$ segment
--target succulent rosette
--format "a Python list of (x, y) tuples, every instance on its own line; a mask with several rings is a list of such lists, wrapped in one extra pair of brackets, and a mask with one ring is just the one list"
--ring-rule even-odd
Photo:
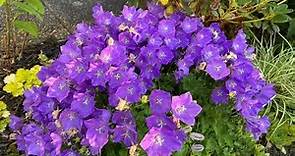
[[(85, 23), (78, 24), (75, 32), (61, 48), (61, 54), (50, 66), (42, 68), (38, 75), (43, 85), (27, 91), (25, 95), (24, 110), (30, 114), (32, 120), (26, 121), (12, 114), (10, 127), (17, 133), (17, 147), (27, 155), (79, 155), (75, 148), (64, 146), (72, 143), (74, 138), (81, 140), (81, 144), (87, 147), (93, 155), (100, 154), (103, 147), (110, 140), (124, 144), (127, 148), (139, 144), (150, 156), (159, 155), (169, 155), (181, 149), (186, 140), (186, 135), (181, 129), (181, 125), (195, 125), (195, 118), (201, 113), (202, 108), (193, 98), (190, 92), (175, 95), (164, 90), (154, 88), (154, 80), (160, 77), (162, 68), (171, 65), (177, 66), (174, 72), (175, 78), (178, 82), (196, 68), (201, 72), (205, 72), (220, 85), (212, 91), (212, 101), (217, 104), (227, 104), (229, 99), (235, 97), (235, 108), (246, 121), (247, 130), (252, 133), (255, 139), (266, 133), (270, 123), (267, 117), (258, 115), (260, 111), (275, 95), (274, 88), (263, 79), (260, 73), (253, 64), (251, 59), (254, 51), (246, 42), (246, 37), (241, 29), (233, 40), (227, 38), (215, 22), (208, 27), (204, 26), (199, 18), (187, 16), (179, 11), (169, 16), (164, 15), (164, 8), (150, 3), (147, 10), (124, 6), (121, 16), (116, 16), (110, 12), (103, 10), (102, 6), (98, 4), (93, 9), (94, 24), (89, 25)], [(129, 109), (140, 102), (142, 96), (149, 93), (150, 115), (146, 120), (146, 124), (149, 129), (142, 140), (138, 140), (137, 127), (135, 118)], [(105, 103), (98, 102), (99, 94), (107, 95)]]

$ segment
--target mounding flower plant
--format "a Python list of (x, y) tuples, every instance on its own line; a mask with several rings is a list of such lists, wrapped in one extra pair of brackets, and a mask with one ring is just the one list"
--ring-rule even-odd
[[(78, 24), (75, 32), (61, 48), (61, 54), (51, 65), (42, 68), (38, 75), (43, 84), (39, 87), (35, 87), (25, 92), (24, 109), (27, 113), (26, 119), (11, 115), (10, 127), (17, 133), (16, 139), (19, 150), (23, 151), (27, 155), (79, 155), (78, 150), (80, 146), (87, 147), (92, 155), (101, 154), (103, 147), (110, 141), (123, 144), (130, 149), (130, 153), (140, 146), (148, 155), (170, 155), (174, 152), (180, 151), (187, 139), (187, 135), (182, 127), (195, 125), (195, 118), (202, 112), (201, 104), (194, 100), (190, 92), (177, 94), (155, 87), (155, 82), (166, 69), (173, 72), (177, 83), (194, 70), (208, 74), (218, 85), (212, 92), (212, 101), (217, 104), (225, 104), (234, 99), (236, 109), (245, 120), (247, 129), (257, 140), (262, 134), (267, 132), (270, 122), (266, 116), (260, 116), (259, 112), (275, 95), (273, 85), (266, 83), (252, 62), (254, 49), (247, 44), (245, 35), (241, 29), (234, 39), (228, 39), (220, 28), (215, 22), (208, 27), (204, 26), (200, 19), (188, 16), (180, 12), (176, 12), (169, 16), (164, 15), (164, 8), (150, 3), (147, 10), (124, 6), (121, 16), (115, 16), (110, 12), (105, 11), (98, 3), (93, 9), (94, 24), (90, 25), (83, 23)], [(150, 115), (145, 119), (148, 130), (140, 140), (138, 136), (136, 121), (132, 113), (131, 108), (136, 106), (148, 96), (149, 100)]]

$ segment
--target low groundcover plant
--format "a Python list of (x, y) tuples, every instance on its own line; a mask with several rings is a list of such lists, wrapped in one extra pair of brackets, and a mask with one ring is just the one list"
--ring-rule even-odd
[[(226, 104), (231, 99), (235, 99), (235, 108), (246, 121), (246, 128), (256, 140), (264, 133), (266, 133), (270, 123), (267, 117), (259, 115), (260, 110), (275, 96), (275, 92), (271, 84), (267, 84), (252, 62), (254, 49), (247, 44), (245, 35), (241, 29), (233, 40), (227, 39), (218, 24), (214, 23), (207, 27), (203, 25), (200, 19), (177, 12), (169, 16), (164, 15), (164, 8), (150, 3), (147, 10), (137, 9), (133, 7), (124, 7), (121, 16), (115, 16), (110, 12), (105, 12), (99, 4), (93, 8), (94, 25), (88, 25), (84, 23), (78, 24), (75, 33), (69, 37), (67, 43), (61, 47), (61, 54), (50, 66), (42, 68), (38, 74), (43, 86), (33, 88), (25, 92), (24, 109), (27, 113), (25, 120), (12, 114), (10, 126), (17, 134), (16, 139), (19, 150), (23, 151), (28, 155), (78, 155), (77, 148), (75, 142), (88, 148), (93, 155), (100, 154), (103, 147), (111, 140), (116, 143), (123, 143), (132, 152), (136, 146), (140, 146), (149, 156), (162, 155), (170, 155), (174, 152), (180, 150), (187, 139), (186, 134), (182, 128), (187, 125), (195, 126), (195, 118), (203, 109), (189, 92), (174, 95), (167, 91), (155, 88), (154, 81), (159, 78), (164, 69), (172, 69), (177, 82), (188, 76), (191, 70), (208, 73), (212, 79), (218, 82), (218, 86), (212, 92), (212, 101), (217, 104)], [(150, 116), (146, 118), (146, 124), (149, 130), (140, 141), (138, 138), (136, 122), (129, 108), (136, 107), (145, 96), (149, 96)], [(102, 96), (107, 97), (105, 101)]]

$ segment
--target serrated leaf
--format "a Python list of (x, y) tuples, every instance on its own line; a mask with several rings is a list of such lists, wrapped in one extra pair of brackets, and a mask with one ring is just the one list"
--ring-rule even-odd
[(28, 33), (34, 37), (37, 37), (39, 33), (39, 30), (37, 25), (36, 24), (36, 23), (28, 21), (24, 21), (16, 20), (14, 23), (16, 28), (20, 30)]
[(283, 14), (280, 14), (276, 15), (270, 20), (274, 23), (283, 23), (287, 22), (291, 20), (291, 17), (287, 15)]

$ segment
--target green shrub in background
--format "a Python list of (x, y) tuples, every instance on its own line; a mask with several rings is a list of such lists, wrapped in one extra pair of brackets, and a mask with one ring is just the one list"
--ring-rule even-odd
[(284, 43), (275, 45), (276, 36), (274, 35), (269, 38), (265, 38), (259, 39), (255, 38), (255, 42), (257, 55), (256, 60), (256, 64), (264, 75), (265, 78), (275, 85), (277, 93), (277, 95), (271, 104), (267, 108), (265, 111), (266, 114), (271, 117), (272, 123), (271, 129), (267, 136), (268, 140), (285, 153), (284, 147), (292, 144), (292, 142), (295, 142), (295, 111), (294, 113), (295, 105), (295, 51), (288, 41), (286, 46)]
[(3, 132), (4, 131), (6, 127), (9, 123), (10, 119), (9, 121), (10, 112), (8, 110), (7, 112), (7, 107), (5, 103), (2, 101), (0, 101), (0, 132)]

